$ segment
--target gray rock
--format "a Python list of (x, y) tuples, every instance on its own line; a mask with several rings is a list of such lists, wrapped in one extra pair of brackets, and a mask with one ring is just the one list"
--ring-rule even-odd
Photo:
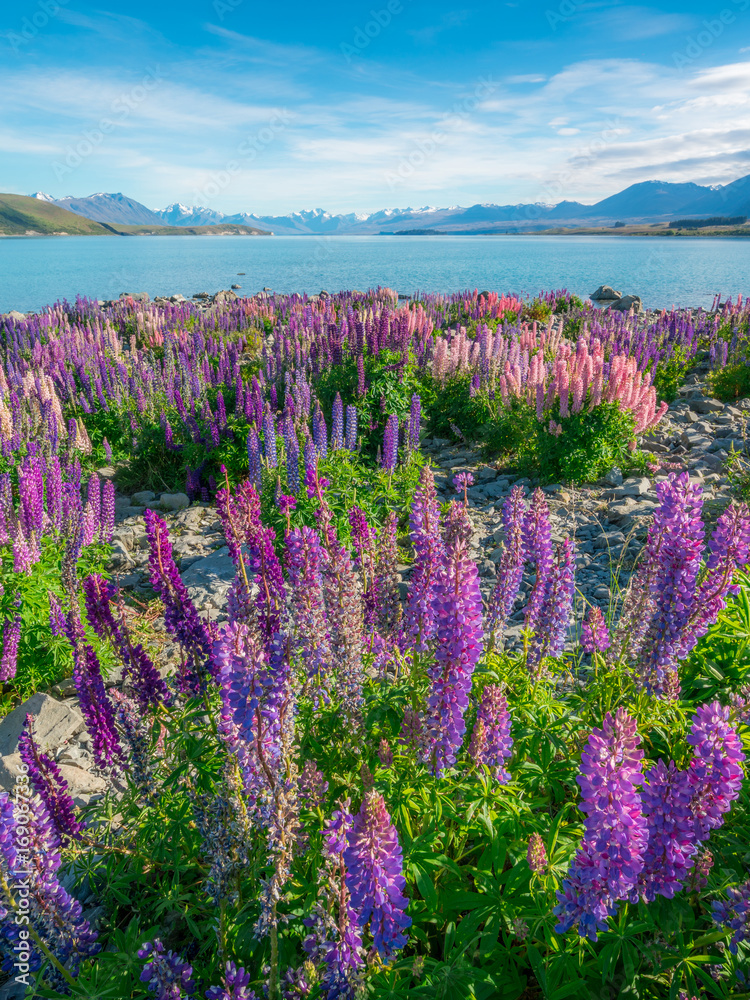
[(203, 588), (209, 591), (214, 591), (222, 586), (229, 586), (235, 577), (235, 568), (226, 546), (211, 555), (198, 560), (182, 573), (182, 580), (186, 587), (192, 587)]
[(631, 295), (626, 295), (616, 300), (608, 309), (627, 313), (631, 308), (637, 314), (643, 311), (642, 301), (639, 296)]
[(16, 752), (19, 737), (27, 714), (34, 716), (34, 730), (37, 741), (42, 748), (49, 746), (56, 748), (82, 730), (84, 726), (83, 717), (78, 708), (57, 701), (48, 695), (38, 692), (11, 712), (0, 724), (0, 755), (5, 756)]
[(641, 496), (649, 492), (651, 488), (651, 484), (649, 479), (645, 477), (641, 477), (633, 476), (624, 481), (623, 488), (625, 496)]
[(133, 494), (131, 498), (131, 505), (136, 506), (143, 506), (155, 500), (156, 496), (153, 491), (145, 490)]
[(162, 493), (159, 499), (159, 505), (164, 509), (174, 511), (185, 509), (190, 506), (190, 498), (184, 493), (178, 493), (174, 494)]
[(600, 285), (595, 292), (590, 295), (591, 301), (609, 301), (621, 298), (621, 292), (614, 290), (610, 285)]
[(710, 398), (697, 398), (690, 401), (691, 409), (700, 414), (721, 413), (724, 411), (724, 404), (718, 400)]
[(621, 486), (623, 483), (623, 475), (619, 468), (614, 467), (603, 477), (602, 484), (613, 488)]
[(692, 430), (686, 430), (680, 436), (680, 441), (683, 446), (691, 450), (708, 450), (713, 443), (712, 438), (706, 435), (698, 433)]
[(16, 310), (12, 310), (6, 314), (8, 318), (12, 319), (19, 322), (25, 320), (26, 315)]

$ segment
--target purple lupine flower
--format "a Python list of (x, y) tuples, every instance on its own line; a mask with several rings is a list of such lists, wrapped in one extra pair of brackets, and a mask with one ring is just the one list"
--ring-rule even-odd
[(421, 399), (419, 395), (413, 394), (411, 400), (407, 439), (408, 443), (408, 448), (412, 451), (418, 451), (419, 447), (421, 426)]
[(398, 740), (400, 745), (413, 747), (416, 749), (421, 749), (423, 742), (423, 730), (422, 721), (418, 712), (410, 708), (405, 709)]
[(155, 778), (156, 762), (151, 751), (151, 730), (143, 709), (135, 700), (114, 687), (111, 693), (116, 706), (116, 720), (128, 751), (128, 766), (130, 779), (139, 790), (144, 798), (153, 800), (157, 792)]
[(714, 865), (714, 860), (711, 851), (706, 848), (701, 848), (697, 854), (692, 868), (684, 884), (687, 891), (693, 893), (698, 893), (708, 885), (708, 877)]
[(263, 427), (264, 455), (268, 468), (276, 468), (278, 464), (276, 442), (276, 431), (274, 418), (269, 409), (266, 409), (263, 418)]
[(106, 437), (104, 437), (102, 443), (105, 453), (106, 459), (109, 465), (111, 465), (113, 461), (113, 454), (111, 446)]
[(104, 770), (116, 770), (123, 764), (125, 759), (114, 721), (114, 708), (105, 690), (100, 664), (95, 652), (86, 639), (76, 603), (72, 602), (66, 621), (66, 633), (73, 650), (74, 668), (73, 677), (81, 711), (92, 739), (92, 752), (97, 765)]
[(115, 510), (116, 502), (115, 489), (114, 484), (108, 480), (104, 482), (102, 489), (101, 510), (101, 519), (99, 536), (99, 540), (106, 544), (111, 543), (115, 524)]
[(503, 505), (503, 522), (505, 533), (505, 547), (497, 569), (497, 581), (492, 593), (487, 614), (487, 630), (491, 633), (502, 632), (513, 611), (519, 592), (522, 580), (525, 557), (524, 528), (526, 509), (523, 488), (515, 486)]
[(389, 743), (385, 738), (380, 740), (378, 748), (378, 757), (382, 766), (388, 769), (393, 766), (393, 753)]
[(64, 777), (55, 761), (40, 749), (33, 737), (33, 715), (27, 714), (24, 725), (18, 741), (18, 751), (21, 759), (27, 768), (29, 781), (44, 803), (56, 828), (57, 834), (64, 845), (71, 839), (79, 839), (84, 826), (75, 818), (75, 806)]
[(140, 708), (144, 713), (151, 706), (170, 703), (171, 695), (166, 684), (141, 644), (134, 645), (120, 608), (119, 621), (115, 619), (111, 607), (117, 596), (117, 590), (114, 584), (97, 574), (91, 574), (83, 582), (82, 588), (84, 593), (87, 617), (91, 626), (99, 637), (110, 639), (124, 665), (126, 682), (134, 689)]
[(256, 429), (253, 426), (248, 433), (247, 446), (249, 470), (248, 475), (250, 482), (259, 494), (262, 492), (262, 481), (260, 445)]
[(176, 638), (188, 656), (177, 679), (181, 692), (196, 694), (204, 687), (207, 675), (212, 667), (211, 652), (214, 632), (199, 615), (179, 574), (172, 555), (172, 549), (166, 522), (152, 510), (146, 509), (144, 513), (145, 526), (150, 548), (149, 561), (150, 581), (154, 591), (160, 596), (165, 608), (165, 626), (168, 632)]
[(386, 515), (385, 523), (378, 532), (375, 554), (375, 578), (374, 583), (376, 623), (382, 635), (390, 635), (397, 627), (401, 612), (398, 584), (398, 560), (397, 539), (398, 517), (393, 510)]
[(192, 977), (192, 966), (174, 952), (166, 950), (160, 939), (156, 938), (153, 942), (146, 943), (137, 953), (139, 958), (148, 960), (140, 975), (140, 981), (147, 984), (149, 991), (155, 994), (155, 1000), (186, 1000), (194, 995), (195, 983)]
[(474, 484), (474, 475), (470, 472), (460, 472), (454, 477), (453, 481), (454, 489), (459, 493), (463, 492), (464, 498), (464, 504), (467, 505), (468, 501), (467, 491)]
[(358, 416), (356, 406), (349, 404), (346, 408), (346, 437), (345, 444), (347, 449), (351, 451), (356, 451), (357, 447), (358, 421)]
[(365, 797), (347, 835), (347, 846), (343, 853), (347, 869), (346, 884), (351, 896), (351, 907), (356, 912), (358, 925), (364, 928), (369, 922), (375, 948), (384, 961), (389, 961), (395, 952), (405, 946), (407, 938), (404, 932), (411, 924), (411, 918), (405, 913), (409, 900), (404, 896), (403, 857), (396, 830), (392, 823), (382, 795), (371, 790)]
[(317, 453), (313, 439), (310, 437), (309, 430), (305, 427), (305, 438), (303, 448), (303, 462), (305, 470), (305, 481), (307, 481), (308, 477), (316, 474), (317, 466)]
[(540, 834), (535, 832), (530, 837), (527, 850), (527, 860), (530, 870), (535, 874), (544, 874), (548, 863), (545, 846), (544, 842)]
[(52, 591), (49, 591), (48, 596), (50, 612), (49, 617), (50, 628), (52, 635), (58, 638), (64, 638), (67, 634), (67, 627), (63, 610), (57, 597)]
[(352, 564), (351, 556), (346, 548), (333, 541), (329, 545), (322, 569), (323, 589), (329, 626), (329, 642), (338, 691), (344, 711), (351, 720), (356, 718), (363, 700), (362, 687), (364, 680), (363, 651), (363, 612), (361, 588)]
[(84, 510), (82, 526), (83, 538), (82, 543), (84, 547), (92, 544), (101, 529), (101, 483), (97, 474), (92, 474), (88, 481), (87, 488), (87, 499)]
[(357, 393), (358, 397), (364, 396), (366, 392), (365, 372), (363, 355), (359, 354), (357, 358), (357, 368), (358, 376)]
[(313, 415), (313, 438), (318, 456), (319, 458), (323, 459), (327, 456), (328, 446), (328, 438), (326, 422), (323, 414), (318, 404)]
[(333, 405), (331, 432), (331, 450), (341, 450), (344, 446), (344, 414), (343, 405), (340, 394), (337, 392)]
[[(22, 617), (19, 609), (12, 618), (6, 618), (3, 623), (2, 636), (2, 655), (0, 659), (0, 681), (12, 680), (16, 676)], [(20, 598), (16, 598), (17, 609), (20, 604)]]
[(696, 838), (699, 842), (707, 839), (711, 830), (720, 826), (733, 801), (739, 796), (743, 778), (741, 763), (745, 760), (740, 737), (730, 723), (730, 708), (715, 701), (699, 707), (694, 715), (687, 741), (693, 748), (694, 754), (688, 769), (689, 782), (692, 794), (690, 805), (693, 817)]
[(511, 727), (511, 718), (506, 698), (500, 685), (489, 685), (484, 688), (481, 701), (477, 710), (477, 725), (481, 725), (481, 732), (469, 753), (476, 764), (490, 767), (498, 783), (507, 783), (512, 778), (504, 765), (512, 752), (513, 741), (510, 735)]
[(587, 653), (604, 652), (611, 646), (611, 639), (603, 613), (597, 605), (591, 605), (588, 609), (586, 619), (581, 628), (580, 646)]
[(429, 736), (427, 755), (434, 773), (438, 776), (454, 764), (465, 733), (464, 715), (468, 705), (473, 673), (482, 652), (483, 633), (482, 622), (482, 602), (476, 565), (468, 552), (473, 529), (462, 506), (453, 503), (449, 509), (445, 534), (445, 549), (435, 578), (433, 599), (436, 628), (436, 647), (433, 661), (426, 670), (432, 686), (428, 694), (426, 726)]
[(398, 417), (393, 414), (388, 416), (386, 423), (384, 434), (384, 440), (382, 456), (382, 467), (388, 472), (392, 474), (396, 467), (398, 455), (398, 447), (399, 425)]
[(671, 760), (667, 767), (661, 759), (646, 774), (641, 794), (643, 809), (648, 828), (648, 842), (643, 857), (643, 869), (639, 877), (639, 894), (650, 903), (659, 895), (672, 899), (680, 890), (690, 868), (697, 846), (691, 805), (692, 791), (688, 772), (679, 770)]
[(61, 527), (62, 509), (62, 474), (59, 457), (55, 454), (48, 463), (45, 485), (45, 496), (47, 517), (50, 525), (56, 532)]
[(233, 962), (227, 961), (222, 986), (211, 987), (205, 994), (206, 1000), (258, 1000), (255, 992), (249, 988), (250, 976), (242, 966), (237, 967)]
[(325, 797), (330, 784), (325, 780), (325, 775), (319, 769), (315, 760), (309, 759), (305, 762), (300, 776), (299, 791), (302, 804), (311, 809), (321, 808), (325, 802)]
[(637, 788), (642, 783), (641, 762), (644, 753), (640, 750), (636, 722), (620, 707), (615, 716), (607, 713), (602, 728), (592, 731), (582, 756), (581, 773), (577, 779), (581, 789), (581, 811), (586, 814), (584, 838), (561, 889), (557, 893), (558, 903), (553, 912), (560, 918), (556, 930), (562, 934), (578, 924), (578, 933), (596, 942), (599, 930), (605, 930), (607, 917), (615, 914), (617, 901), (632, 896), (643, 867), (643, 856), (647, 843), (648, 830)]
[(568, 628), (572, 619), (575, 590), (575, 572), (573, 542), (566, 538), (557, 548), (554, 563), (548, 577), (546, 594), (540, 611), (534, 636), (528, 656), (528, 664), (533, 673), (540, 669), (544, 656), (559, 656), (563, 651)]
[(298, 651), (309, 681), (314, 684), (322, 684), (331, 668), (331, 653), (328, 640), (328, 625), (324, 601), (322, 568), (325, 556), (318, 533), (312, 528), (303, 526), (288, 533), (287, 540), (286, 561), (291, 593), (292, 638), (294, 648)]
[(727, 901), (714, 900), (712, 904), (712, 917), (716, 923), (732, 931), (732, 937), (729, 944), (729, 951), (736, 956), (740, 944), (750, 940), (750, 879), (740, 886), (727, 888)]
[(548, 582), (553, 563), (553, 556), (548, 506), (541, 490), (537, 488), (532, 496), (531, 505), (524, 522), (524, 545), (527, 559), (532, 563), (536, 574), (535, 582), (525, 610), (525, 627), (535, 633), (547, 592)]
[(440, 507), (435, 488), (433, 474), (427, 465), (420, 471), (420, 484), (415, 492), (410, 512), (410, 533), (414, 554), (414, 562), (407, 597), (405, 632), (416, 640), (414, 648), (422, 653), (435, 632), (435, 613), (433, 601), (435, 579), (444, 549), (444, 545), (440, 528)]

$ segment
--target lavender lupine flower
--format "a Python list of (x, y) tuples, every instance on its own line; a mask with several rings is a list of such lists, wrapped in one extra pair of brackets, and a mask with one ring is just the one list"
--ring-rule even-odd
[(73, 677), (81, 711), (92, 739), (92, 752), (97, 765), (104, 770), (116, 770), (124, 763), (125, 757), (117, 732), (114, 719), (114, 708), (106, 692), (98, 659), (94, 650), (87, 642), (76, 604), (72, 601), (66, 622), (66, 633), (73, 650), (74, 668)]
[(421, 424), (421, 399), (419, 395), (414, 394), (411, 399), (410, 411), (407, 437), (408, 447), (411, 451), (417, 451), (419, 448)]
[(537, 488), (532, 497), (531, 506), (526, 516), (524, 527), (524, 545), (527, 559), (532, 563), (536, 574), (536, 579), (525, 612), (525, 627), (535, 633), (547, 592), (548, 580), (553, 566), (553, 556), (548, 506), (541, 490)]
[(331, 450), (341, 450), (344, 446), (344, 414), (343, 405), (340, 394), (337, 392), (333, 405), (331, 433)]
[(382, 795), (372, 791), (367, 794), (347, 836), (347, 846), (343, 853), (347, 870), (346, 884), (351, 896), (351, 905), (360, 927), (365, 927), (369, 922), (375, 948), (386, 962), (390, 960), (395, 952), (405, 946), (407, 938), (404, 932), (411, 924), (411, 918), (405, 913), (409, 900), (404, 896), (403, 857), (396, 830), (392, 823)]
[(84, 826), (75, 818), (75, 806), (64, 777), (55, 761), (40, 749), (33, 737), (33, 715), (27, 714), (23, 729), (18, 739), (18, 751), (21, 759), (28, 769), (28, 780), (46, 806), (61, 842), (65, 845), (71, 839), (79, 839)]
[(522, 487), (515, 486), (503, 505), (503, 522), (505, 533), (505, 547), (497, 571), (497, 582), (492, 593), (487, 614), (487, 629), (490, 634), (503, 631), (513, 611), (519, 592), (522, 580), (525, 557), (524, 526), (527, 511)]
[(397, 539), (398, 515), (392, 511), (387, 514), (384, 526), (378, 531), (375, 558), (375, 581), (374, 586), (376, 605), (376, 623), (382, 636), (391, 635), (397, 626), (401, 615), (401, 607), (398, 586), (398, 562)]
[(404, 629), (406, 633), (415, 639), (415, 650), (423, 652), (435, 632), (435, 616), (433, 600), (436, 575), (444, 549), (444, 545), (440, 528), (440, 507), (435, 488), (433, 474), (427, 465), (420, 471), (420, 484), (415, 493), (410, 512), (410, 533), (414, 554), (413, 568), (408, 590)]
[(262, 482), (260, 444), (255, 426), (249, 430), (247, 441), (248, 463), (249, 469), (248, 476), (250, 482), (259, 495), (262, 491)]
[(586, 619), (581, 628), (581, 634), (580, 645), (586, 653), (604, 652), (611, 646), (611, 639), (603, 613), (597, 605), (591, 605), (588, 609)]
[(238, 967), (232, 962), (227, 961), (222, 986), (211, 987), (205, 994), (206, 1000), (258, 1000), (255, 992), (249, 988), (250, 976), (242, 966)]
[(544, 874), (548, 863), (545, 846), (544, 842), (540, 834), (535, 832), (530, 837), (527, 850), (527, 860), (530, 870), (535, 874)]
[(328, 638), (328, 624), (324, 599), (322, 569), (325, 557), (317, 532), (311, 528), (304, 526), (287, 533), (286, 565), (289, 577), (291, 598), (292, 642), (304, 665), (307, 676), (311, 683), (319, 684), (324, 681), (331, 667), (331, 653)]
[(147, 509), (144, 513), (146, 532), (150, 547), (149, 561), (150, 581), (154, 591), (160, 596), (165, 608), (165, 628), (181, 644), (187, 655), (187, 660), (178, 676), (178, 684), (181, 692), (196, 694), (204, 687), (207, 675), (212, 668), (211, 652), (213, 639), (213, 630), (201, 618), (188, 594), (172, 556), (172, 549), (166, 522), (152, 510)]
[(400, 745), (412, 747), (416, 749), (421, 749), (424, 736), (422, 722), (419, 714), (415, 709), (407, 708), (405, 710), (399, 734), (398, 741)]
[[(139, 704), (144, 713), (151, 705), (170, 704), (171, 697), (168, 687), (141, 644), (134, 645), (120, 608), (119, 620), (115, 619), (111, 607), (117, 596), (117, 590), (113, 583), (96, 574), (91, 574), (82, 582), (88, 620), (98, 636), (111, 641), (124, 665), (127, 682), (134, 689)], [(50, 593), (50, 604), (53, 597)]]
[(276, 442), (276, 430), (274, 418), (269, 409), (267, 409), (263, 417), (263, 427), (264, 455), (268, 468), (276, 468), (278, 464)]
[(698, 893), (708, 885), (708, 876), (714, 865), (714, 859), (711, 851), (706, 848), (702, 848), (697, 854), (692, 868), (684, 884), (687, 891), (691, 893)]
[(323, 459), (327, 456), (328, 446), (328, 439), (327, 428), (324, 416), (318, 405), (313, 416), (313, 438), (319, 458)]
[(473, 745), (475, 751), (471, 755), (476, 764), (490, 767), (499, 783), (507, 783), (511, 777), (504, 765), (511, 754), (513, 741), (510, 735), (511, 727), (511, 719), (506, 698), (500, 685), (490, 685), (485, 686), (477, 712), (477, 725), (481, 725), (481, 734)]
[(697, 846), (691, 805), (692, 793), (688, 772), (679, 770), (672, 761), (667, 765), (660, 759), (645, 775), (646, 780), (641, 792), (642, 804), (648, 827), (648, 841), (643, 857), (643, 869), (639, 877), (639, 894), (650, 903), (658, 894), (670, 899), (680, 890), (690, 868)]
[(723, 926), (732, 931), (732, 937), (729, 944), (729, 949), (733, 956), (737, 954), (739, 945), (744, 942), (750, 940), (750, 880), (739, 886), (727, 888), (727, 901), (714, 900), (712, 904), (712, 918), (718, 925)]
[(0, 681), (8, 681), (16, 677), (22, 617), (19, 609), (13, 617), (4, 619), (2, 634), (2, 655), (0, 659)]
[(453, 484), (456, 492), (464, 494), (464, 505), (468, 504), (467, 490), (474, 484), (474, 475), (470, 472), (460, 472), (453, 478)]
[(57, 597), (51, 590), (48, 595), (49, 605), (50, 610), (49, 617), (50, 629), (53, 636), (59, 638), (64, 638), (66, 635), (66, 623), (64, 613)]
[(147, 943), (137, 952), (139, 958), (148, 960), (140, 975), (140, 981), (147, 984), (149, 991), (155, 994), (155, 1000), (187, 1000), (193, 996), (196, 985), (192, 977), (192, 966), (171, 950), (167, 951), (159, 938)]
[(362, 354), (359, 354), (357, 358), (357, 368), (358, 376), (357, 395), (360, 397), (364, 396), (366, 392), (365, 372), (364, 365), (364, 359)]
[(148, 720), (141, 706), (131, 697), (119, 690), (113, 688), (112, 697), (116, 705), (116, 719), (121, 733), (128, 750), (128, 767), (131, 780), (145, 799), (152, 799), (156, 793), (155, 773), (156, 769), (156, 762), (151, 751), (151, 732)]
[(462, 506), (454, 503), (450, 506), (446, 528), (445, 550), (436, 575), (433, 601), (436, 626), (436, 646), (433, 663), (426, 668), (432, 687), (428, 695), (426, 727), (429, 734), (428, 755), (431, 766), (438, 776), (454, 764), (465, 733), (464, 715), (467, 708), (474, 669), (482, 653), (483, 632), (482, 625), (482, 602), (476, 565), (468, 552), (472, 529)]
[(730, 708), (715, 701), (697, 708), (687, 740), (694, 749), (694, 754), (688, 769), (689, 782), (692, 794), (690, 806), (697, 840), (702, 842), (708, 837), (711, 830), (720, 826), (733, 801), (738, 797), (743, 779), (742, 763), (745, 758), (742, 748), (742, 742), (736, 730), (730, 723)]
[(380, 742), (378, 748), (378, 757), (380, 762), (383, 767), (388, 768), (392, 767), (393, 763), (393, 752), (387, 740), (383, 738)]
[(387, 419), (384, 434), (384, 439), (382, 457), (382, 466), (387, 472), (391, 473), (395, 470), (397, 462), (398, 452), (399, 423), (397, 415), (389, 415)]
[(322, 574), (324, 595), (329, 626), (329, 639), (332, 663), (336, 672), (337, 693), (342, 700), (342, 707), (351, 720), (357, 719), (362, 701), (362, 687), (364, 679), (362, 622), (363, 614), (361, 587), (353, 566), (350, 554), (346, 548), (335, 542), (328, 548), (328, 557), (324, 562)]
[(572, 619), (575, 590), (575, 570), (573, 542), (566, 538), (557, 548), (555, 560), (547, 580), (547, 589), (539, 614), (534, 636), (528, 656), (528, 664), (533, 673), (540, 669), (544, 656), (559, 656), (563, 651), (568, 628)]
[(114, 484), (107, 479), (102, 486), (101, 517), (99, 539), (102, 543), (109, 544), (112, 540), (115, 523), (115, 517), (116, 497)]
[(582, 756), (581, 773), (577, 779), (581, 789), (581, 811), (586, 814), (584, 839), (557, 896), (559, 901), (553, 912), (560, 918), (556, 930), (562, 934), (577, 924), (579, 934), (595, 941), (599, 931), (605, 929), (607, 917), (615, 914), (617, 901), (632, 896), (643, 866), (643, 856), (647, 843), (648, 830), (637, 788), (642, 783), (641, 764), (643, 753), (638, 747), (639, 740), (635, 721), (620, 707), (615, 716), (607, 713), (602, 728), (592, 731)]
[(346, 436), (345, 445), (348, 450), (353, 451), (357, 450), (358, 416), (357, 411), (355, 406), (350, 404), (346, 408)]

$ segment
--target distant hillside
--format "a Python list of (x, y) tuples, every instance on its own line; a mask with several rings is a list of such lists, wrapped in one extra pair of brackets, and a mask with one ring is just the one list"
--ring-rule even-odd
[(254, 235), (269, 236), (274, 234), (270, 231), (244, 225), (229, 223), (222, 223), (217, 225), (175, 226), (153, 225), (129, 226), (112, 226), (113, 230), (122, 235)]
[(137, 225), (150, 224), (163, 225), (164, 221), (160, 216), (134, 200), (120, 193), (111, 194), (98, 193), (82, 198), (65, 197), (56, 201), (57, 205), (77, 214), (101, 223), (117, 225)]
[(88, 234), (111, 234), (112, 230), (104, 225), (68, 211), (53, 203), (26, 196), (0, 193), (0, 235), (51, 234), (63, 233), (71, 235)]

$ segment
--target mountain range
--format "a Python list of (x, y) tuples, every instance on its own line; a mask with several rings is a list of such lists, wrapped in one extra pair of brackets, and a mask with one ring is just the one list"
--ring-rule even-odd
[(271, 229), (276, 235), (363, 235), (412, 229), (439, 229), (441, 233), (491, 233), (517, 229), (527, 231), (558, 227), (607, 226), (616, 223), (662, 223), (675, 218), (750, 215), (750, 179), (748, 175), (726, 185), (709, 187), (696, 184), (649, 181), (633, 184), (622, 191), (591, 205), (568, 201), (553, 205), (536, 203), (511, 205), (477, 204), (469, 207), (385, 209), (374, 213), (332, 214), (321, 209), (307, 210), (280, 216), (262, 216), (251, 213), (225, 214), (212, 209), (173, 203), (163, 209), (153, 210), (122, 194), (98, 193), (84, 197), (55, 198), (41, 192), (31, 196), (99, 223), (117, 225), (152, 225), (184, 227), (231, 224)]

